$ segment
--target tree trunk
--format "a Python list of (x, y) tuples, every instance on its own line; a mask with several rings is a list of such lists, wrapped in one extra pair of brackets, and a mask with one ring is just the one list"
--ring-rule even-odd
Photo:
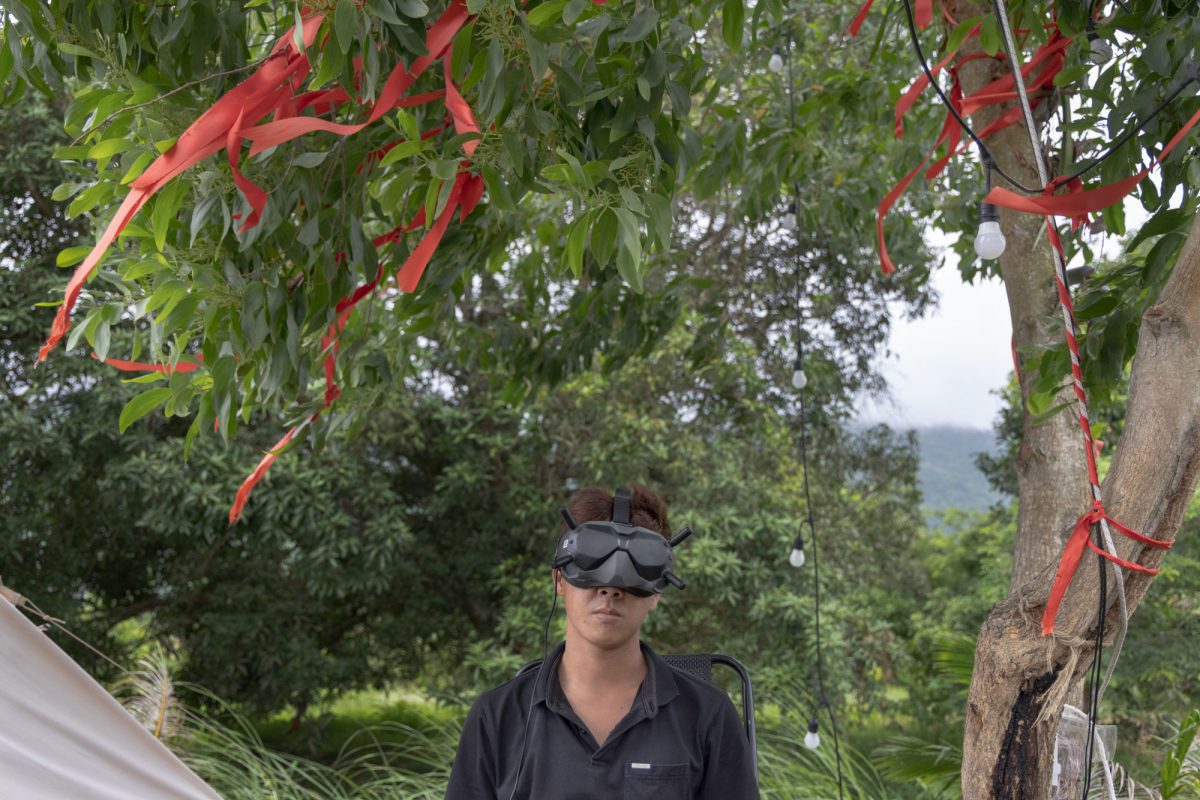
[[(1019, 512), (1009, 597), (994, 608), (979, 633), (965, 723), (962, 781), (964, 799), (1009, 798), (1049, 798), (1055, 736), (1064, 701), (1091, 663), (1099, 582), (1095, 556), (1085, 556), (1062, 606), (1054, 637), (1041, 638), (1040, 618), (1066, 537), (1090, 501), (1082, 436), (1075, 405), (1034, 426), (1026, 406), (1018, 464)], [(1125, 429), (1102, 489), (1109, 514), (1130, 528), (1157, 539), (1173, 541), (1200, 476), (1200, 402), (1196, 390), (1200, 376), (1200, 214), (1158, 303), (1144, 315), (1131, 379)], [(1040, 217), (1001, 210), (1001, 225), (1009, 244), (999, 266), (1009, 300), (1018, 365), (1025, 345), (1057, 345), (1063, 331), (1043, 320), (1058, 316), (1053, 259)], [(1040, 185), (1026, 129), (1019, 122), (986, 141), (1000, 167), (1027, 186)], [(1009, 71), (1006, 61), (979, 58), (964, 64), (959, 73), (964, 94), (970, 94)], [(1153, 567), (1162, 559), (1162, 550), (1139, 546), (1115, 534), (1120, 556)], [(1148, 586), (1152, 576), (1125, 572), (1127, 599), (1131, 614)], [(952, 16), (962, 20), (989, 10), (962, 2), (949, 5)], [(1003, 109), (984, 109), (970, 120), (977, 131), (992, 121)], [(1119, 611), (1111, 594), (1106, 631), (1116, 630)], [(1027, 400), (1033, 376), (1020, 371), (1021, 397)], [(964, 54), (979, 49), (976, 41), (963, 49)]]

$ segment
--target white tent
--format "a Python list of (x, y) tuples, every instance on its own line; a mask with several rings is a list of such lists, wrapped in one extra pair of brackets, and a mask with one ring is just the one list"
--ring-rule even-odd
[(193, 800), (219, 800), (219, 796), (127, 712), (119, 703), (4, 597), (0, 594), (0, 797), (4, 800)]

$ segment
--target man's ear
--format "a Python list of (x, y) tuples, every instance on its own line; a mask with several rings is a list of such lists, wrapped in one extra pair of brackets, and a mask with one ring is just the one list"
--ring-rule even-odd
[(652, 604), (651, 602), (650, 610), (656, 609), (658, 605), (661, 598), (661, 594), (652, 594)]
[(557, 595), (559, 596), (563, 596), (563, 590), (561, 580), (561, 570), (553, 569), (552, 572), (552, 577)]

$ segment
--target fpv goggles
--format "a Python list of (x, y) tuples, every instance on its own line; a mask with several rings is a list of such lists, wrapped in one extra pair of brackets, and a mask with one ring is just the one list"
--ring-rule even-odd
[(560, 537), (552, 566), (561, 571), (565, 580), (578, 588), (617, 587), (643, 598), (661, 592), (670, 584), (681, 590), (686, 586), (671, 570), (674, 566), (674, 548), (693, 532), (686, 526), (669, 541), (659, 533), (630, 523), (630, 491), (618, 488), (614, 496), (613, 517), (611, 521), (591, 521), (578, 525), (565, 507), (559, 511), (570, 529)]

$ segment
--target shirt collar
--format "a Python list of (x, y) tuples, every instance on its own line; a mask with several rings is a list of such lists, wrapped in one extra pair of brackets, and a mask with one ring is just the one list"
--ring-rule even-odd
[[(654, 717), (658, 709), (678, 696), (679, 692), (672, 668), (664, 661), (644, 642), (639, 642), (647, 664), (647, 674), (639, 690), (639, 696), (646, 707), (647, 716)], [(566, 701), (558, 680), (557, 670), (565, 649), (565, 643), (561, 643), (546, 657), (540, 676), (535, 672), (535, 684), (532, 699), (533, 704), (554, 702), (565, 705)]]

